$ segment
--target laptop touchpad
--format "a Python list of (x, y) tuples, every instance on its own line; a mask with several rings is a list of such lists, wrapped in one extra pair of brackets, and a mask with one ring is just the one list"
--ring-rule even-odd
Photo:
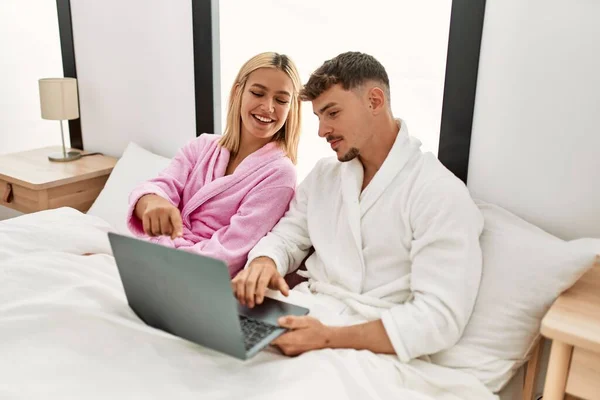
[(302, 307), (287, 303), (282, 302), (265, 296), (262, 304), (258, 305), (251, 309), (238, 303), (238, 313), (246, 316), (250, 318), (257, 319), (276, 326), (279, 325), (277, 321), (279, 317), (289, 315), (301, 316), (306, 314), (308, 310)]

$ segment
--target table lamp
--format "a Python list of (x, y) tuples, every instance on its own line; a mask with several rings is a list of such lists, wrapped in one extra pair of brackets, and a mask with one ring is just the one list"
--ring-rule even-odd
[(43, 119), (60, 121), (62, 144), (62, 153), (52, 154), (48, 156), (49, 160), (55, 162), (64, 162), (76, 160), (82, 157), (80, 151), (68, 151), (65, 147), (63, 124), (63, 120), (70, 120), (79, 118), (78, 102), (77, 81), (75, 78), (45, 78), (39, 80), (40, 103), (41, 107), (41, 115)]

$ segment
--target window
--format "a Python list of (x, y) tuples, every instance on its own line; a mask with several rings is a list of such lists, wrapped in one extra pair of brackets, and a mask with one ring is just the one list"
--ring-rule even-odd
[[(451, 0), (410, 1), (406, 0), (371, 0), (358, 3), (341, 0), (291, 0), (287, 1), (273, 0), (221, 0), (219, 4), (222, 127), (224, 127), (229, 90), (241, 65), (255, 54), (266, 51), (274, 51), (288, 55), (297, 65), (303, 82), (326, 60), (346, 51), (361, 51), (375, 56), (385, 67), (390, 79), (392, 108), (395, 116), (405, 120), (411, 134), (423, 141), (423, 150), (437, 154), (438, 147), (451, 5)], [(327, 143), (317, 135), (318, 122), (310, 103), (303, 103), (302, 134), (299, 147), (298, 176), (300, 182), (320, 158), (334, 155)]]

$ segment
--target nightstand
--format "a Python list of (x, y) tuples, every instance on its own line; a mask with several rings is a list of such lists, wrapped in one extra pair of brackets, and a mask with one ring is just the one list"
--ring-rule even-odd
[(33, 212), (62, 207), (71, 207), (84, 212), (88, 210), (104, 186), (118, 159), (102, 155), (89, 155), (75, 161), (67, 162), (50, 162), (47, 155), (62, 151), (62, 147), (47, 147), (38, 149), (5, 155), (0, 155), (0, 205), (25, 213)]
[(595, 400), (600, 399), (600, 262), (597, 260), (594, 266), (571, 287), (559, 297), (542, 320), (541, 334), (552, 340), (551, 350), (544, 390), (543, 400), (556, 400), (566, 398), (579, 398), (587, 400)]

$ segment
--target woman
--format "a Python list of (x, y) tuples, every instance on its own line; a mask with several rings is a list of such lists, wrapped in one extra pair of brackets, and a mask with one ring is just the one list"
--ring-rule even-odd
[(274, 53), (262, 53), (250, 59), (240, 69), (230, 93), (225, 133), (220, 135), (203, 134), (180, 150), (169, 166), (157, 177), (138, 186), (130, 195), (128, 222), (130, 230), (138, 236), (146, 236), (153, 242), (198, 253), (225, 261), (233, 278), (243, 267), (248, 253), (261, 237), (267, 234), (284, 214), (294, 194), (296, 183), (295, 165), (300, 131), (301, 103), (298, 95), (301, 85), (295, 64), (287, 56)]

